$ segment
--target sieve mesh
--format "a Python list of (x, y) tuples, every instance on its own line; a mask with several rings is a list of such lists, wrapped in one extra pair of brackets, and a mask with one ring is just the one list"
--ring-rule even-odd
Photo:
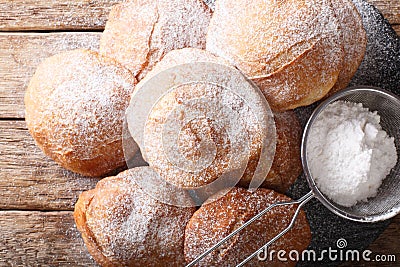
[(301, 150), (301, 155), (302, 163), (307, 180), (311, 188), (311, 192), (305, 195), (300, 199), (288, 202), (276, 203), (268, 207), (239, 227), (232, 232), (213, 246), (209, 248), (185, 267), (193, 266), (205, 257), (210, 253), (218, 248), (250, 224), (277, 206), (292, 205), (298, 205), (297, 209), (289, 225), (272, 239), (253, 253), (236, 266), (242, 266), (247, 263), (256, 256), (263, 250), (282, 236), (293, 227), (300, 208), (315, 196), (323, 204), (334, 213), (347, 219), (363, 222), (374, 222), (384, 220), (392, 217), (396, 215), (400, 212), (400, 167), (399, 156), (395, 166), (390, 173), (384, 180), (378, 191), (377, 195), (366, 202), (362, 202), (350, 207), (341, 206), (330, 200), (319, 190), (308, 167), (307, 156), (307, 145), (308, 137), (314, 123), (323, 110), (330, 104), (339, 100), (361, 103), (371, 111), (377, 111), (381, 118), (381, 126), (387, 132), (389, 136), (394, 137), (397, 155), (400, 155), (400, 98), (389, 92), (377, 88), (367, 87), (361, 88), (351, 88), (338, 92), (326, 100), (316, 108), (308, 121), (304, 131)]
[(400, 155), (400, 99), (393, 94), (380, 89), (368, 87), (369, 88), (351, 88), (343, 91), (329, 98), (318, 107), (311, 116), (303, 136), (302, 158), (304, 167), (308, 182), (317, 198), (328, 208), (333, 212), (345, 218), (357, 221), (380, 221), (395, 216), (400, 210), (400, 165), (399, 156), (395, 166), (390, 173), (384, 180), (375, 197), (369, 198), (367, 202), (361, 202), (351, 207), (345, 207), (335, 203), (325, 196), (318, 188), (313, 179), (312, 175), (309, 171), (306, 152), (307, 138), (314, 121), (318, 118), (319, 114), (330, 104), (336, 101), (341, 100), (360, 103), (371, 111), (376, 111), (381, 118), (381, 126), (387, 132), (389, 136), (394, 137), (397, 154)]

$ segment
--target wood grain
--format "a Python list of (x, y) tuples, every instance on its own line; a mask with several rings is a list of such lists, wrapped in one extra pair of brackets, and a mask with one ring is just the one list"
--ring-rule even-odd
[[(59, 52), (76, 48), (87, 48), (97, 50), (101, 32), (20, 33), (23, 31), (99, 31), (103, 29), (111, 6), (121, 0), (0, 0), (0, 30), (6, 33), (0, 33), (0, 209), (0, 233), (0, 266), (97, 266), (88, 253), (78, 232), (75, 227), (71, 211), (80, 192), (94, 187), (98, 180), (79, 176), (65, 170), (44, 155), (36, 145), (26, 129), (24, 121), (1, 120), (5, 118), (24, 118), (23, 95), (27, 85), (37, 65), (45, 58)], [(376, 254), (396, 254), (397, 262), (346, 263), (342, 266), (399, 266), (400, 258), (400, 216), (397, 216), (381, 236), (368, 248)], [(378, 8), (393, 26), (396, 32), (400, 35), (400, 0), (366, 0)], [(10, 209), (29, 210), (33, 211), (14, 211)]]
[[(397, 215), (392, 222), (388, 227), (380, 236), (377, 240), (370, 245), (368, 249), (372, 251), (375, 254), (380, 254), (385, 255), (392, 254), (396, 256), (396, 263), (388, 263), (387, 267), (388, 266), (399, 266), (400, 262), (400, 244), (399, 240), (400, 228), (400, 215)], [(378, 266), (386, 266), (381, 264)]]
[(392, 267), (399, 266), (400, 260), (400, 244), (399, 240), (400, 226), (400, 215), (397, 215), (392, 222), (388, 227), (368, 248), (373, 253), (369, 256), (372, 260), (377, 255), (384, 255), (386, 256), (391, 255), (395, 255), (396, 261), (386, 262), (371, 262), (361, 261), (357, 262), (351, 261), (345, 263), (340, 266), (343, 267), (359, 267), (363, 266), (374, 267), (374, 266), (381, 267)]
[(375, 6), (391, 24), (400, 24), (400, 1), (398, 0), (365, 0), (369, 3)]
[[(77, 48), (85, 48), (97, 50), (100, 37), (100, 33), (39, 33), (37, 34), (0, 34), (0, 118), (24, 118), (24, 111), (23, 96), (30, 79), (39, 63), (45, 58), (59, 52)], [(394, 27), (398, 34), (400, 34), (400, 24)]]
[(122, 1), (118, 0), (96, 0), (94, 1), (82, 0), (4, 0), (0, 2), (0, 30), (5, 31), (40, 30), (102, 30), (106, 22), (109, 11), (111, 6)]
[[(124, 0), (97, 0), (93, 1), (83, 0), (4, 0), (0, 2), (0, 30), (5, 31), (43, 30), (102, 30), (106, 22), (109, 11), (111, 6)], [(400, 24), (400, 1), (396, 0), (366, 0), (371, 4), (375, 5), (392, 24)]]
[(27, 85), (37, 66), (43, 59), (59, 52), (79, 48), (85, 48), (97, 50), (99, 45), (100, 33), (31, 33), (27, 34), (21, 33), (0, 33), (0, 118), (24, 118), (24, 113), (23, 96)]
[(40, 149), (36, 146), (25, 125), (25, 121), (0, 121), (0, 209), (44, 210), (73, 210), (74, 205), (79, 195), (82, 191), (94, 188), (99, 179), (83, 177), (72, 173), (63, 169), (50, 159), (45, 156)]
[(0, 242), (0, 266), (97, 266), (89, 254), (86, 249), (78, 231), (75, 226), (73, 218), (72, 212), (49, 212), (27, 211), (0, 211), (0, 231), (1, 235)]
[[(97, 266), (88, 253), (79, 233), (75, 227), (72, 212), (50, 212), (28, 211), (0, 211), (0, 232), (3, 236), (0, 240), (0, 266), (32, 266), (33, 263), (36, 266), (61, 266), (65, 265), (74, 266)], [(400, 245), (396, 238), (396, 231), (400, 231), (400, 217), (397, 216), (394, 221), (380, 238), (368, 248), (374, 253), (371, 255), (383, 254), (387, 255), (392, 254), (399, 256), (400, 250)], [(398, 261), (396, 262), (348, 262), (341, 265), (343, 266), (370, 266), (391, 267), (398, 266)]]

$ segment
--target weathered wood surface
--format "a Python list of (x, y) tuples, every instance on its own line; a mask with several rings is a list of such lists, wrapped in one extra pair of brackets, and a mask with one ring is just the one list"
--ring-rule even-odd
[[(69, 33), (0, 33), (0, 118), (24, 118), (23, 96), (30, 78), (38, 64), (45, 58), (59, 52), (76, 48), (82, 48), (97, 49), (99, 40), (101, 33), (81, 32), (73, 32)], [(396, 0), (386, 1), (371, 0), (387, 17), (393, 23), (400, 23), (400, 1)], [(59, 5), (64, 7), (73, 6), (94, 5), (86, 1), (72, 4)], [(16, 5), (25, 1), (8, 1), (0, 4), (5, 6)], [(6, 13), (6, 9), (0, 9), (0, 22), (2, 17), (7, 17), (1, 12)], [(47, 21), (57, 20), (51, 17), (53, 13), (48, 13)], [(400, 25), (394, 25), (395, 30), (400, 34)], [(39, 1), (31, 1), (37, 4), (43, 3)], [(102, 1), (100, 2), (98, 8), (101, 8)], [(63, 22), (63, 16), (59, 19)], [(56, 0), (54, 5), (58, 4)], [(36, 15), (31, 17), (35, 19)]]
[(400, 1), (398, 0), (365, 0), (369, 3), (373, 4), (384, 16), (391, 24), (400, 24)]
[(395, 255), (396, 261), (378, 262), (369, 262), (361, 261), (357, 262), (351, 261), (345, 263), (340, 266), (345, 267), (360, 267), (364, 266), (373, 267), (375, 266), (380, 267), (396, 267), (400, 266), (400, 244), (399, 240), (400, 226), (400, 215), (397, 215), (392, 222), (388, 227), (368, 248), (372, 253), (370, 257), (372, 260), (377, 255), (384, 255), (386, 256), (391, 255)]
[(0, 121), (0, 209), (43, 210), (73, 210), (74, 205), (79, 195), (82, 191), (94, 188), (99, 179), (83, 177), (72, 173), (63, 169), (50, 159), (44, 155), (42, 151), (35, 145), (33, 139), (26, 128), (24, 121)]
[[(82, 177), (64, 170), (48, 158), (36, 147), (25, 126), (24, 121), (0, 121), (0, 209), (41, 210), (73, 210), (74, 204), (80, 192), (94, 187), (98, 179)], [(0, 267), (3, 263), (24, 266), (32, 262), (49, 265), (62, 265), (68, 263), (74, 266), (91, 266), (91, 260), (84, 247), (80, 237), (73, 224), (71, 212), (4, 211), (0, 211), (0, 231), (3, 239), (0, 239)], [(397, 216), (392, 223), (385, 231), (369, 248), (375, 254), (395, 254), (400, 261), (400, 244), (399, 240), (400, 226), (400, 216)], [(344, 266), (362, 266), (367, 263), (359, 263), (351, 262)], [(397, 266), (392, 262), (379, 263), (379, 266)]]
[[(96, 266), (88, 253), (78, 232), (74, 224), (72, 212), (49, 212), (27, 211), (0, 211), (0, 233), (2, 233), (2, 238), (0, 238), (0, 266), (32, 266), (33, 263), (36, 266)], [(373, 255), (382, 254), (395, 254), (400, 261), (400, 245), (394, 232), (400, 230), (400, 216), (397, 216), (389, 227), (378, 241), (385, 239), (383, 242), (376, 242), (369, 247)], [(370, 262), (366, 265), (366, 262), (353, 262), (345, 263), (344, 266), (368, 266), (392, 267), (398, 266), (398, 262)]]
[[(93, 1), (79, 0), (3, 0), (0, 3), (0, 30), (7, 31), (40, 30), (99, 30), (103, 29), (111, 6), (124, 0), (99, 0)], [(375, 5), (392, 24), (400, 24), (400, 1), (396, 0), (366, 0), (370, 3)]]
[(74, 32), (76, 33), (0, 33), (0, 118), (24, 118), (24, 113), (23, 96), (30, 79), (39, 63), (45, 58), (60, 52), (77, 48), (85, 48), (97, 50), (101, 33)]
[[(24, 111), (23, 96), (30, 79), (39, 63), (44, 59), (59, 52), (77, 48), (85, 48), (97, 50), (100, 37), (100, 33), (40, 33), (38, 34), (0, 34), (0, 118), (24, 118)], [(397, 29), (400, 34), (400, 24)]]
[(0, 242), (0, 266), (97, 266), (89, 254), (86, 249), (78, 231), (75, 226), (73, 218), (72, 212), (50, 212), (28, 211), (0, 211), (0, 231), (1, 235)]
[[(30, 78), (38, 64), (45, 58), (59, 52), (76, 48), (98, 49), (98, 43), (101, 32), (88, 32), (103, 30), (111, 5), (122, 1), (116, 0), (102, 1), (72, 0), (0, 0), (0, 211), (0, 266), (95, 266), (86, 249), (74, 224), (71, 211), (80, 192), (94, 187), (98, 179), (82, 177), (66, 171), (44, 155), (36, 145), (26, 129), (24, 121), (11, 120), (24, 118), (23, 95)], [(396, 254), (397, 262), (348, 263), (344, 266), (399, 266), (400, 258), (400, 216), (397, 216), (385, 232), (368, 248), (376, 254)], [(380, 10), (400, 36), (400, 0), (367, 0)], [(76, 32), (24, 33), (20, 31), (74, 31), (87, 30), (87, 32)]]
[(43, 30), (102, 30), (106, 22), (109, 11), (111, 6), (122, 0), (98, 0), (94, 1), (82, 0), (2, 0), (0, 3), (0, 30), (5, 31)]
[[(377, 240), (370, 245), (368, 248), (376, 254), (394, 254), (396, 257), (396, 263), (391, 263), (386, 266), (399, 266), (400, 264), (400, 214), (394, 218), (393, 222), (389, 226), (380, 236)], [(383, 264), (379, 266), (384, 266)]]

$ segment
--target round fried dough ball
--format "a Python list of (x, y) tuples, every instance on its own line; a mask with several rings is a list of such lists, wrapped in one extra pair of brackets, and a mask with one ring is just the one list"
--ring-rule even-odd
[(265, 0), (239, 0), (235, 1), (225, 0), (217, 0), (215, 10), (208, 29), (206, 46), (207, 50), (226, 59), (241, 70), (257, 84), (267, 99), (273, 111), (282, 111), (311, 104), (326, 95), (336, 82), (341, 71), (344, 54), (339, 36), (339, 24), (337, 19), (334, 15), (333, 9), (328, 1), (312, 0), (289, 0), (285, 1)]
[(114, 58), (133, 72), (137, 79), (141, 80), (164, 55), (172, 50), (186, 47), (205, 48), (205, 40), (206, 32), (211, 16), (211, 11), (203, 1), (199, 0), (135, 0), (119, 4), (113, 7), (110, 13), (100, 44), (100, 52), (105, 55)]
[(129, 103), (136, 81), (130, 72), (115, 61), (88, 50), (74, 50), (55, 55), (43, 61), (38, 67), (28, 86), (25, 96), (26, 118), (27, 127), (39, 147), (50, 157), (66, 169), (87, 176), (102, 176), (126, 164), (122, 146), (122, 132), (124, 113)]
[[(75, 206), (74, 216), (76, 224), (90, 253), (97, 262), (102, 266), (183, 266), (185, 261), (183, 251), (185, 226), (195, 211), (195, 207), (178, 207), (162, 203), (149, 195), (138, 185), (138, 180), (145, 180), (152, 179), (157, 174), (149, 167), (138, 167), (123, 172), (115, 176), (105, 178), (98, 183), (95, 189), (83, 192)], [(163, 194), (163, 188), (160, 188), (160, 193)]]
[[(241, 164), (246, 160), (247, 165), (243, 166), (247, 175), (251, 179), (259, 163), (263, 141), (262, 135), (270, 125), (264, 125), (260, 127), (258, 118), (254, 113), (265, 100), (255, 87), (249, 84), (246, 79), (246, 87), (252, 90), (245, 91), (242, 99), (231, 89), (212, 83), (190, 83), (177, 86), (167, 92), (153, 105), (150, 113), (142, 118), (146, 119), (145, 130), (132, 127), (132, 135), (141, 148), (142, 153), (149, 164), (171, 183), (182, 188), (198, 188), (210, 184), (228, 173), (241, 168)], [(192, 63), (184, 68), (197, 68), (196, 62), (203, 62), (230, 66), (227, 61), (204, 50), (192, 48), (184, 48), (169, 52), (137, 86), (137, 92), (141, 92), (144, 85), (156, 75), (167, 69), (183, 64)], [(248, 148), (248, 156), (238, 155), (234, 151), (235, 136), (229, 136), (230, 123), (226, 122), (233, 119), (235, 113), (239, 113), (244, 129), (242, 134), (249, 143), (243, 145)], [(166, 148), (164, 141), (166, 136), (163, 131), (170, 121), (175, 121), (176, 128), (184, 124), (179, 134), (176, 151)], [(185, 120), (191, 116), (194, 109), (199, 114), (207, 114), (208, 117), (199, 117), (186, 123)], [(192, 168), (199, 165), (199, 161), (204, 159), (210, 160), (208, 166), (205, 161), (202, 168)], [(275, 142), (275, 133), (268, 132), (270, 138)], [(223, 107), (229, 107), (230, 112), (222, 112)], [(267, 153), (265, 160), (269, 162), (271, 154)], [(207, 99), (206, 103), (200, 105), (201, 99)], [(183, 162), (191, 162), (191, 166), (186, 166)], [(245, 88), (243, 84), (234, 84), (236, 86)], [(209, 75), (222, 75), (219, 73), (209, 73)], [(226, 123), (217, 123), (218, 118)], [(233, 128), (239, 129), (239, 125), (234, 125)], [(213, 105), (211, 112), (208, 104)], [(182, 160), (176, 161), (181, 154)], [(182, 109), (178, 114), (174, 111)], [(146, 144), (142, 139), (148, 140)], [(133, 95), (133, 101), (137, 95)], [(215, 152), (212, 151), (215, 144)], [(275, 148), (275, 144), (271, 145)]]

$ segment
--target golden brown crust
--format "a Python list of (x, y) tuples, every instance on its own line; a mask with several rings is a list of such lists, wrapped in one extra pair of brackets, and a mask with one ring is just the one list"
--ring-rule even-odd
[[(190, 115), (183, 110), (190, 110), (191, 99), (201, 99), (201, 97), (208, 96), (207, 100), (218, 102), (223, 98), (224, 92), (219, 87), (211, 85), (207, 86), (203, 84), (190, 84), (176, 88), (156, 104), (148, 118), (144, 132), (145, 138), (150, 141), (144, 144), (146, 158), (151, 166), (160, 173), (161, 176), (171, 183), (182, 188), (196, 188), (210, 183), (221, 177), (226, 172), (239, 168), (239, 160), (233, 162), (234, 166), (230, 165), (230, 156), (235, 157), (232, 153), (232, 146), (227, 132), (223, 125), (218, 125), (214, 119), (202, 118), (197, 118), (184, 125), (179, 134), (176, 151), (167, 151), (162, 139), (158, 138), (168, 117), (169, 120), (172, 116), (166, 116), (179, 105), (184, 105), (185, 107), (177, 116), (182, 117)], [(198, 171), (192, 167), (202, 158), (208, 158), (210, 156), (211, 162)], [(171, 162), (171, 158), (176, 158), (178, 153), (182, 154), (184, 162)], [(215, 147), (215, 155), (211, 158), (211, 153), (209, 153), (213, 146)], [(201, 113), (205, 113), (201, 106), (197, 106), (197, 110)], [(185, 162), (193, 163), (190, 166), (184, 167)], [(181, 118), (173, 118), (177, 122)], [(167, 152), (172, 153), (169, 157)]]
[[(301, 127), (296, 115), (293, 111), (287, 111), (283, 112), (275, 112), (274, 117), (276, 129), (276, 134), (277, 138), (276, 149), (273, 162), (270, 170), (265, 180), (261, 186), (265, 188), (269, 188), (281, 193), (285, 193), (294, 182), (300, 174), (302, 170), (300, 155), (301, 133), (302, 132)], [(248, 187), (257, 163), (258, 159), (253, 157), (250, 161), (255, 163), (247, 165), (249, 172), (244, 175), (240, 181), (239, 186)]]
[[(203, 205), (192, 217), (186, 227), (185, 234), (185, 258), (187, 262), (192, 261), (203, 252), (261, 211), (273, 203), (291, 200), (288, 197), (267, 189), (259, 189), (252, 193), (242, 188), (234, 188), (229, 193), (215, 201)], [(258, 249), (271, 239), (288, 225), (295, 211), (295, 207), (291, 206), (282, 206), (271, 209), (271, 211), (247, 227), (229, 241), (201, 261), (198, 266), (235, 266), (245, 258)], [(297, 250), (300, 254), (309, 244), (311, 240), (311, 231), (304, 213), (302, 210), (297, 219), (293, 228), (269, 247), (270, 251), (273, 250), (278, 251), (282, 249), (288, 253), (292, 250)], [(250, 266), (273, 266), (293, 266), (297, 263), (292, 261), (280, 262), (275, 256), (274, 261), (262, 262), (255, 259), (249, 262)]]
[(172, 50), (186, 47), (205, 48), (205, 38), (206, 32), (211, 16), (211, 11), (201, 0), (159, 0), (155, 1), (143, 0), (137, 0), (119, 4), (113, 7), (111, 11), (103, 34), (101, 39), (100, 52), (105, 55), (116, 59), (133, 72), (140, 81), (166, 53)]
[(135, 180), (145, 178), (155, 173), (148, 167), (140, 167), (123, 172), (114, 177), (108, 177), (99, 182), (95, 189), (82, 193), (75, 207), (74, 216), (77, 227), (80, 232), (91, 255), (101, 266), (180, 266), (184, 264), (183, 246), (185, 226), (194, 212), (196, 208), (182, 208), (164, 204), (152, 198), (140, 189)]
[[(215, 144), (217, 149), (215, 158), (212, 164), (204, 171), (200, 173), (192, 172), (178, 168), (174, 168), (173, 165), (161, 150), (164, 150), (163, 146), (153, 140), (157, 140), (157, 137), (147, 139), (151, 140), (147, 145), (139, 144), (144, 152), (144, 156), (151, 166), (160, 173), (160, 175), (173, 184), (185, 188), (194, 188), (208, 184), (222, 175), (226, 170), (228, 163), (226, 156), (231, 150), (230, 143), (226, 135), (225, 129), (215, 129), (215, 122), (208, 119), (203, 120), (199, 119), (188, 124), (182, 129), (178, 144), (179, 150), (186, 159), (186, 160), (196, 162), (201, 156), (196, 148), (200, 139), (209, 136)], [(176, 107), (172, 104), (180, 105), (188, 100), (202, 97), (205, 92), (217, 92), (220, 88), (212, 86), (205, 87), (201, 84), (191, 84), (189, 85), (184, 85), (164, 97), (161, 102), (154, 106), (152, 111), (147, 121), (145, 132), (148, 135), (156, 134), (164, 121), (164, 115), (168, 113)], [(171, 51), (165, 55), (163, 59), (139, 82), (136, 88), (140, 90), (141, 86), (154, 76), (167, 69), (178, 65), (190, 63), (198, 61), (222, 64), (228, 64), (226, 61), (213, 55), (207, 51), (195, 48), (184, 48)]]
[(39, 147), (50, 157), (65, 168), (80, 174), (90, 176), (102, 176), (126, 164), (122, 148), (122, 128), (124, 112), (127, 107), (136, 82), (131, 73), (113, 60), (102, 56), (95, 52), (87, 50), (73, 50), (50, 57), (40, 64), (30, 82), (25, 95), (26, 119), (27, 127)]
[[(202, 142), (208, 140), (212, 143), (216, 150), (212, 162), (204, 169), (200, 172), (194, 172), (187, 169), (178, 168), (165, 157), (165, 147), (154, 141), (153, 134), (156, 135), (161, 131), (161, 127), (165, 121), (163, 119), (177, 104), (190, 105), (190, 99), (199, 99), (205, 95), (208, 97), (207, 100), (220, 103), (226, 94), (221, 88), (212, 86), (196, 85), (191, 84), (190, 86), (185, 86), (175, 89), (175, 91), (164, 97), (152, 111), (149, 117), (146, 125), (145, 134), (150, 141), (145, 146), (146, 156), (150, 165), (154, 167), (161, 175), (170, 182), (180, 187), (187, 188), (194, 188), (209, 184), (220, 177), (227, 172), (240, 168), (240, 164), (246, 158), (240, 158), (233, 154), (232, 142), (224, 126), (216, 123), (213, 119), (201, 118), (193, 120), (184, 127), (180, 133), (177, 146), (179, 150), (186, 160), (195, 163), (201, 156), (208, 158), (203, 154), (208, 152), (210, 148), (202, 146)], [(249, 152), (251, 156), (258, 155), (262, 140), (258, 136), (256, 129), (251, 129), (247, 128), (248, 134), (247, 136), (251, 142), (249, 148)], [(242, 114), (250, 120), (252, 114), (247, 113), (245, 109)], [(204, 113), (201, 107), (197, 107), (200, 113)], [(183, 111), (178, 116), (185, 116)], [(237, 160), (231, 160), (232, 157)], [(224, 104), (232, 104), (227, 102)]]
[[(277, 146), (274, 161), (266, 179), (262, 186), (283, 193), (292, 185), (301, 172), (300, 150), (301, 134), (301, 128), (296, 116), (291, 110), (286, 112), (275, 113), (275, 120), (277, 131)], [(226, 61), (209, 53), (209, 52), (197, 49), (185, 48), (185, 49), (170, 51), (153, 69), (137, 86), (139, 88), (149, 79), (160, 72), (175, 65), (197, 61), (205, 61), (228, 65)], [(246, 187), (248, 186), (256, 168), (259, 160), (259, 147), (258, 145), (250, 156), (248, 164), (243, 177), (239, 185)], [(182, 173), (176, 173), (168, 177), (174, 177), (178, 179), (182, 178)], [(151, 162), (159, 162), (159, 159), (150, 158)], [(161, 153), (155, 153), (157, 157)], [(156, 168), (161, 172), (164, 170)], [(152, 126), (151, 123), (147, 125)]]
[(329, 91), (328, 95), (331, 95), (336, 92), (347, 87), (350, 81), (363, 59), (366, 50), (367, 40), (366, 33), (362, 23), (362, 20), (354, 4), (351, 0), (332, 0), (331, 2), (336, 16), (340, 24), (340, 39), (344, 49), (344, 57), (343, 66), (339, 74), (338, 79), (333, 88)]
[(205, 50), (200, 49), (196, 48), (184, 48), (182, 49), (176, 49), (169, 52), (159, 61), (137, 85), (137, 88), (140, 89), (144, 83), (145, 83), (154, 76), (163, 71), (167, 69), (178, 65), (196, 62), (207, 62), (224, 65), (230, 66), (229, 62), (224, 59), (213, 54)]
[(277, 141), (276, 150), (273, 163), (265, 181), (261, 186), (267, 188), (283, 193), (285, 193), (295, 181), (302, 171), (302, 167), (300, 155), (301, 137), (302, 129), (295, 113), (290, 111), (279, 113), (274, 113), (274, 117), (277, 131)]
[[(185, 156), (188, 161), (196, 162), (200, 156), (199, 149), (200, 140), (205, 137), (210, 137), (215, 145), (216, 149), (215, 157), (212, 163), (203, 172), (189, 172), (180, 168), (175, 168), (162, 151), (164, 148), (163, 144), (155, 141), (166, 119), (164, 114), (169, 114), (176, 106), (189, 104), (191, 99), (201, 99), (203, 95), (207, 95), (207, 100), (211, 102), (213, 101), (227, 105), (234, 105), (236, 103), (223, 95), (227, 93), (218, 86), (211, 85), (205, 86), (201, 84), (189, 84), (174, 89), (174, 91), (164, 95), (162, 100), (153, 106), (152, 111), (147, 120), (144, 133), (149, 141), (146, 145), (138, 141), (139, 145), (144, 153), (144, 156), (151, 166), (155, 168), (158, 172), (170, 182), (180, 187), (189, 188), (194, 188), (209, 184), (219, 178), (225, 173), (239, 168), (240, 160), (233, 161), (236, 165), (228, 167), (230, 158), (227, 155), (232, 152), (232, 146), (226, 131), (225, 126), (218, 127), (214, 121), (207, 119), (203, 120), (199, 119), (193, 121), (182, 129), (178, 144), (181, 154)], [(138, 90), (150, 79), (158, 73), (169, 68), (186, 63), (201, 62), (207, 62), (230, 66), (227, 61), (204, 50), (192, 48), (186, 48), (171, 51), (150, 71), (146, 77), (139, 82), (136, 88)], [(248, 174), (251, 168), (251, 177), (257, 166), (262, 141), (259, 136), (256, 125), (252, 125), (248, 130), (249, 141), (251, 140), (249, 162), (245, 172)], [(246, 118), (246, 122), (249, 123), (253, 121), (252, 113), (244, 110), (241, 115)], [(190, 105), (187, 110), (194, 109)], [(200, 111), (202, 106), (195, 108)], [(184, 111), (181, 112), (180, 117), (184, 115)], [(175, 120), (179, 121), (179, 117)]]
[(311, 104), (319, 100), (326, 95), (336, 82), (342, 65), (343, 53), (336, 41), (325, 38), (319, 40), (308, 50), (303, 54), (277, 71), (266, 75), (256, 76), (250, 77), (258, 86), (268, 101), (273, 111), (283, 111)]
[(331, 88), (335, 83), (342, 65), (343, 53), (337, 34), (338, 24), (331, 7), (326, 1), (306, 0), (307, 1), (290, 0), (286, 1), (260, 0), (253, 1), (247, 0), (232, 1), (226, 0), (218, 0), (216, 4), (215, 10), (208, 29), (207, 38), (207, 49), (231, 62), (254, 80), (266, 97), (273, 110), (282, 111), (310, 104), (322, 98)]
[(80, 194), (78, 201), (75, 206), (74, 215), (75, 222), (78, 230), (80, 232), (86, 246), (89, 252), (96, 261), (98, 263), (102, 266), (112, 266), (110, 261), (105, 257), (97, 247), (96, 240), (92, 233), (86, 224), (86, 216), (85, 212), (88, 208), (92, 199), (93, 199), (96, 190), (89, 190)]

